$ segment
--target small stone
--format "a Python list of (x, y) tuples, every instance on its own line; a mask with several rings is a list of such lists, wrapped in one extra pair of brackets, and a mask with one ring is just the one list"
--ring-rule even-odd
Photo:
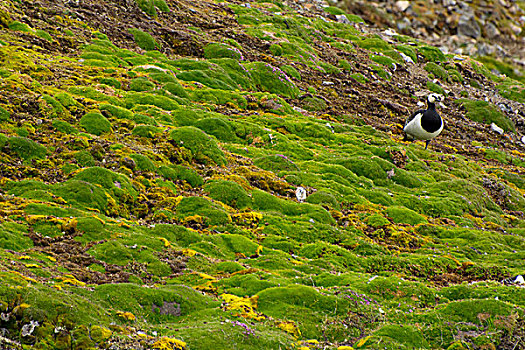
[(307, 194), (306, 190), (302, 187), (298, 187), (296, 190), (296, 197), (299, 202), (303, 202), (306, 198), (306, 194)]
[(504, 130), (500, 127), (494, 123), (491, 123), (490, 127), (492, 128), (490, 129), (498, 134), (502, 135), (504, 132)]
[(30, 323), (26, 324), (22, 327), (21, 332), (22, 337), (24, 337), (30, 335), (34, 332), (35, 328), (39, 326), (39, 325), (38, 321), (31, 321)]
[(335, 16), (338, 22), (341, 23), (345, 24), (349, 24), (351, 23), (347, 17), (345, 16), (347, 15), (337, 15)]
[(458, 31), (458, 35), (462, 36), (471, 37), (475, 39), (481, 36), (481, 31), (479, 25), (475, 20), (474, 15), (469, 14), (465, 14), (460, 17), (458, 24), (457, 31)]
[(326, 86), (330, 86), (335, 84), (334, 83), (330, 81), (323, 81), (322, 84)]
[(500, 35), (500, 31), (498, 29), (493, 23), (489, 22), (485, 27), (485, 31), (487, 35), (488, 38), (494, 38)]
[(395, 6), (397, 7), (399, 11), (404, 12), (411, 6), (411, 2), (409, 1), (396, 1)]
[(525, 146), (525, 137), (524, 135), (521, 139), (521, 141)]
[(414, 62), (411, 57), (401, 52), (398, 52), (405, 62), (408, 63), (413, 64)]

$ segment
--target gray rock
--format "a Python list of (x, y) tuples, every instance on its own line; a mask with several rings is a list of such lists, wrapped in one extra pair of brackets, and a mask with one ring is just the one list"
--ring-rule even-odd
[(457, 32), (458, 30), (458, 35), (463, 36), (470, 37), (475, 39), (481, 36), (481, 32), (480, 28), (473, 15), (465, 14), (459, 18)]
[(347, 15), (336, 15), (336, 18), (338, 22), (346, 24), (350, 24), (351, 22), (349, 20), (346, 16)]
[(399, 31), (402, 31), (411, 27), (411, 20), (405, 17), (404, 18), (397, 22), (397, 27)]
[(504, 135), (504, 130), (494, 123), (491, 123), (490, 128), (491, 126), (491, 130), (498, 134), (502, 135), (503, 133)]
[(408, 56), (405, 54), (401, 52), (398, 52), (403, 59), (406, 63), (414, 63), (414, 62), (410, 56)]
[(490, 21), (485, 27), (485, 31), (486, 33), (488, 38), (494, 38), (500, 35), (501, 34), (497, 27), (492, 23)]
[(405, 12), (411, 5), (410, 1), (396, 1), (395, 6), (400, 10), (398, 11)]

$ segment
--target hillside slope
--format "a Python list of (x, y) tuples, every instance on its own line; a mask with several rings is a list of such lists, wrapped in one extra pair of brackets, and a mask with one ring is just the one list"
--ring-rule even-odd
[[(320, 2), (258, 1), (71, 0), (1, 1), (0, 6), (0, 309), (0, 345), (7, 348), (76, 349), (525, 349), (525, 288), (500, 282), (525, 271), (525, 87), (518, 74), (508, 77), (491, 69), (511, 65), (494, 57), (484, 59), (485, 65), (467, 56), (449, 55), (416, 39), (366, 25), (360, 17)], [(423, 142), (403, 143), (402, 123), (432, 91), (446, 96), (438, 108), (446, 123), (444, 132), (425, 150)], [(299, 186), (307, 190), (305, 202), (295, 198)]]

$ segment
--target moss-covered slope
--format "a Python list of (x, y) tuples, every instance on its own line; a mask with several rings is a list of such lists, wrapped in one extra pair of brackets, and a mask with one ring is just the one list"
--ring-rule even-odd
[[(522, 82), (494, 75), (486, 66), (466, 56), (453, 56), (406, 36), (387, 36), (363, 26), (361, 18), (333, 7), (285, 2), (143, 1), (39, 1), (2, 1), (0, 15), (0, 345), (9, 348), (66, 349), (378, 349), (523, 349), (525, 289), (501, 284), (501, 280), (525, 272), (525, 161)], [(428, 92), (438, 90), (447, 97), (438, 109), (447, 123), (444, 132), (425, 150), (422, 142), (402, 142), (402, 123)], [(297, 200), (296, 188), (306, 189), (306, 200)], [(493, 122), (506, 131), (501, 135), (490, 129)]]

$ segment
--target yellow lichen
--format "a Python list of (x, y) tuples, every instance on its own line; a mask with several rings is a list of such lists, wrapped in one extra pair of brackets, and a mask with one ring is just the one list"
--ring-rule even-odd
[(176, 349), (180, 350), (185, 349), (186, 345), (186, 343), (185, 342), (178, 339), (173, 338), (163, 337), (152, 345), (152, 348), (162, 350), (172, 350)]
[(278, 328), (279, 328), (288, 333), (292, 335), (297, 338), (301, 336), (301, 333), (295, 322), (291, 321), (284, 321), (277, 324)]
[(240, 313), (236, 313), (235, 316), (238, 316), (258, 320), (262, 320), (266, 318), (263, 314), (256, 312), (258, 296), (257, 295), (247, 298), (240, 297), (230, 294), (221, 294), (220, 297), (225, 301), (224, 310), (240, 310)]
[(357, 343), (355, 345), (356, 348), (363, 346), (368, 340), (369, 338), (370, 340), (371, 336), (366, 336), (368, 337), (363, 338)]
[(134, 321), (136, 320), (136, 316), (130, 312), (127, 312), (117, 311), (116, 315), (126, 320), (130, 321)]
[(187, 256), (191, 257), (196, 255), (197, 252), (194, 250), (188, 248), (184, 248), (183, 250), (182, 248), (182, 253)]
[(85, 283), (80, 281), (71, 275), (67, 275), (65, 276), (60, 278), (62, 282), (63, 283), (78, 286), (84, 286), (87, 284)]
[(162, 237), (160, 237), (159, 240), (160, 240), (164, 243), (164, 247), (170, 247), (171, 245), (171, 244), (166, 238)]

